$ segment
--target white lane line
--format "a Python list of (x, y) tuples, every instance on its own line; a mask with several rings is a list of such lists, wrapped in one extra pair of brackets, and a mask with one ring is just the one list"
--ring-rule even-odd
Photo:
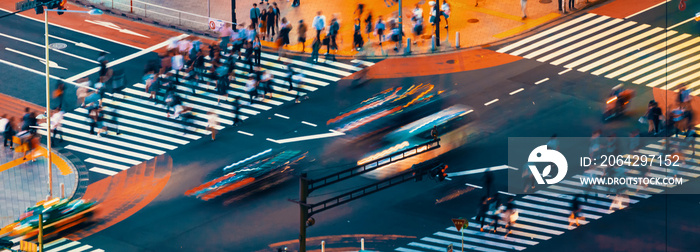
[(358, 63), (363, 64), (368, 66), (372, 66), (376, 63), (360, 60), (354, 59), (350, 61), (352, 62), (350, 63)]
[(275, 113), (274, 115), (278, 117), (286, 119), (290, 119), (290, 117)]
[(122, 165), (116, 164), (109, 162), (92, 158), (89, 158), (84, 161), (86, 162), (94, 164), (108, 167), (113, 168), (120, 170), (125, 170), (130, 168), (130, 167)]
[[(485, 252), (504, 252), (506, 251), (493, 249), (477, 246), (468, 244), (464, 244), (464, 246), (459, 245), (454, 242), (437, 239), (430, 237), (425, 237), (420, 240), (439, 244), (445, 246), (453, 244), (455, 249), (459, 247), (463, 249), (480, 251)], [(445, 248), (443, 248), (439, 251), (445, 251)]]
[[(69, 56), (86, 61), (93, 63), (98, 64), (99, 62), (89, 59), (73, 54), (65, 52), (65, 51), (49, 48), (50, 50)], [(46, 46), (36, 43), (26, 40), (9, 35), (1, 33), (0, 32), (0, 36), (2, 36), (22, 42), (35, 46), (43, 48)], [(99, 71), (99, 66), (98, 69)]]
[(267, 140), (275, 142), (279, 144), (294, 142), (310, 140), (316, 139), (333, 137), (338, 136), (345, 135), (345, 133), (334, 131), (335, 132), (320, 134), (310, 135), (298, 137), (284, 139), (278, 140), (270, 139), (268, 138)]
[(496, 166), (483, 168), (469, 170), (458, 172), (451, 173), (447, 173), (448, 177), (462, 176), (481, 173), (490, 172), (507, 169), (511, 169), (516, 170), (518, 169), (507, 165), (498, 165), (500, 166)]
[[(465, 234), (480, 237), (485, 237), (497, 240), (499, 240), (507, 242), (516, 242), (521, 244), (530, 245), (534, 246), (535, 245), (539, 243), (540, 242), (511, 237), (505, 237), (502, 235), (498, 234), (494, 234), (487, 232), (482, 232), (474, 230), (468, 228), (464, 228), (462, 229)], [(452, 226), (446, 229), (446, 230), (459, 233), (454, 226)], [(520, 212), (520, 209), (518, 209), (518, 212)], [(568, 218), (567, 221), (568, 223)]]
[(558, 73), (558, 75), (562, 75), (572, 70), (570, 67), (569, 69), (567, 69), (563, 71)]
[(302, 124), (305, 124), (313, 127), (317, 127), (317, 125), (315, 124), (304, 121), (302, 121)]
[(63, 38), (49, 34), (49, 37), (60, 40), (65, 41), (69, 43), (72, 43), (77, 46), (96, 51), (102, 52), (109, 53), (109, 52), (102, 50), (98, 48), (94, 47), (82, 42), (79, 42), (73, 41)]
[(508, 193), (509, 192), (498, 191), (498, 193), (511, 196), (516, 196), (516, 194)]
[[(313, 64), (306, 62), (297, 60), (293, 60), (288, 58), (283, 58), (283, 62), (290, 62), (295, 65), (316, 69), (321, 71), (334, 73), (343, 76), (347, 76), (353, 73), (344, 71), (337, 69), (328, 67), (318, 64)], [(279, 57), (278, 55), (270, 54), (263, 52), (261, 57), (275, 60)], [(344, 65), (343, 68), (354, 71), (362, 70), (362, 68), (355, 67), (347, 64), (337, 63)]]
[(496, 52), (503, 53), (516, 48), (523, 45), (530, 43), (550, 34), (565, 28), (569, 26), (574, 25), (581, 21), (585, 20), (591, 17), (596, 15), (591, 13), (587, 13), (587, 14), (565, 23), (559, 25), (536, 34), (532, 36), (527, 37), (512, 44), (502, 48)]
[(551, 62), (549, 64), (558, 65), (567, 62), (582, 55), (587, 54), (611, 42), (613, 42), (628, 35), (628, 34), (632, 34), (632, 31), (628, 31), (611, 37), (607, 39), (601, 40), (599, 39), (607, 37), (620, 31), (628, 28), (628, 27), (636, 24), (636, 22), (631, 22), (626, 22), (606, 31), (581, 41), (576, 44), (585, 45), (584, 47), (579, 47), (578, 50), (567, 50), (567, 55)]
[[(30, 58), (35, 59), (39, 61), (43, 64), (46, 64), (46, 60), (44, 58), (33, 55), (16, 50), (14, 49), (5, 47), (7, 48), (4, 48), (8, 51), (25, 56)], [(55, 68), (63, 70), (67, 70), (67, 68), (59, 66), (56, 62), (52, 61), (48, 61), (50, 62), (48, 63), (51, 68)]]
[(488, 106), (494, 103), (499, 101), (499, 99), (494, 99), (484, 104), (484, 106)]
[(113, 171), (104, 169), (103, 168), (93, 167), (94, 168), (90, 168), (89, 171), (100, 173), (110, 176), (116, 175), (118, 172)]
[(525, 88), (521, 88), (519, 89), (518, 89), (509, 93), (509, 95), (513, 95), (518, 93), (525, 90), (523, 89)]
[(270, 138), (266, 138), (267, 141), (270, 141), (275, 143), (280, 144), (278, 141)]
[[(108, 67), (113, 67), (117, 65), (130, 60), (141, 56), (151, 52), (157, 49), (167, 46), (170, 42), (170, 39), (160, 43), (132, 54), (122, 58), (112, 61), (107, 64)], [(100, 66), (93, 68), (66, 79), (67, 81), (72, 82), (99, 71)], [(182, 34), (175, 37), (179, 40), (189, 36), (188, 34)]]
[[(68, 30), (79, 33), (97, 38), (128, 47), (130, 47), (138, 50), (142, 50), (142, 48), (121, 42), (106, 38), (79, 30), (67, 27), (53, 23), (50, 23), (50, 25)], [(29, 19), (39, 22), (43, 24), (44, 20), (43, 19), (39, 19), (33, 16), (28, 16), (21, 14), (16, 14), (16, 16), (18, 16)], [(12, 11), (1, 8), (0, 9), (1, 10), (10, 13), (14, 11)]]
[(249, 136), (254, 136), (254, 134), (242, 131), (241, 132), (240, 130), (236, 132), (238, 133)]
[[(82, 140), (81, 139), (64, 136), (65, 140), (68, 142), (74, 143), (90, 147), (97, 149), (105, 150), (137, 158), (146, 160), (150, 160), (154, 156), (151, 156), (118, 148), (94, 142)], [(40, 135), (46, 135), (46, 130), (40, 130)], [(92, 140), (94, 139), (86, 138)]]
[(464, 237), (459, 235), (452, 234), (444, 232), (437, 232), (432, 235), (448, 238), (455, 240), (461, 240), (478, 244), (482, 244), (508, 249), (514, 249), (520, 251), (526, 249), (526, 247), (513, 245), (506, 243), (491, 241), (483, 239), (478, 238), (474, 238), (469, 236)]
[[(104, 142), (119, 146), (142, 151), (148, 152), (156, 155), (160, 155), (165, 153), (165, 151), (158, 150), (150, 148), (135, 144), (124, 142), (110, 138), (113, 136), (108, 137), (104, 137), (98, 138), (92, 141), (99, 142)], [(79, 131), (68, 128), (62, 127), (60, 131), (67, 133), (86, 139), (93, 139), (94, 135), (90, 135), (87, 131)], [(75, 123), (71, 122), (65, 125), (74, 124)], [(47, 124), (43, 123), (41, 125), (45, 126)], [(71, 142), (71, 140), (67, 140), (65, 141)], [(64, 122), (69, 122), (68, 120)], [(71, 137), (67, 139), (72, 139)]]
[(481, 186), (475, 185), (467, 183), (465, 185), (476, 188), (480, 189), (484, 188)]
[[(20, 65), (7, 61), (0, 59), (0, 63), (6, 64), (13, 67), (28, 71), (36, 74), (45, 76), (47, 74), (44, 72), (33, 69)], [(50, 75), (50, 78), (55, 79), (62, 79), (53, 75)]]
[(549, 80), (549, 78), (544, 78), (546, 79), (543, 79), (539, 81), (538, 81), (535, 83), (533, 84), (538, 85)]
[[(331, 83), (325, 82), (323, 82), (315, 79), (311, 79), (306, 77), (308, 75), (304, 75), (302, 79), (303, 82), (308, 84), (312, 84), (324, 87), (329, 85)], [(287, 73), (269, 69), (267, 71), (274, 76), (278, 76), (279, 78), (283, 79), (287, 77)], [(243, 69), (247, 69), (247, 66), (240, 62), (236, 62), (236, 66), (237, 66)], [(286, 84), (284, 83), (279, 83), (282, 84)]]
[[(621, 62), (626, 66), (618, 70), (605, 76), (607, 78), (613, 78), (619, 75), (646, 64), (663, 56), (669, 55), (678, 50), (700, 40), (696, 39), (692, 39), (688, 41), (670, 48), (667, 48), (673, 44), (692, 36), (689, 34), (680, 34), (667, 42), (667, 43), (658, 45), (658, 48), (650, 48), (646, 50), (637, 53), (638, 56), (628, 57), (630, 61), (634, 60), (632, 64), (626, 64), (629, 62)], [(657, 50), (661, 50), (659, 52), (651, 56), (646, 56)]]
[(667, 28), (665, 29), (670, 30), (684, 24), (688, 22), (690, 22), (690, 21), (695, 19), (695, 17), (692, 17), (684, 21), (674, 25)]
[(661, 2), (645, 9), (635, 13), (624, 18), (627, 19), (628, 19), (642, 13), (659, 6), (671, 1), (672, 0), (668, 0)]

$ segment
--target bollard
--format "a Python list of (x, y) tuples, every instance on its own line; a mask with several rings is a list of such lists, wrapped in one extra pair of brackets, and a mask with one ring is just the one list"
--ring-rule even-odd
[(431, 42), (431, 51), (436, 51), (436, 36), (434, 35), (432, 35)]
[(456, 48), (460, 48), (460, 32), (456, 32), (455, 38), (456, 44)]
[(65, 187), (64, 183), (60, 183), (60, 191), (61, 195), (60, 193), (62, 199), (65, 198), (66, 198), (65, 195)]
[(364, 238), (361, 238), (361, 251), (364, 251)]
[(404, 53), (405, 55), (409, 55), (411, 51), (411, 39), (409, 38), (407, 38), (407, 41)]
[(325, 241), (322, 241), (321, 244), (321, 252), (325, 252)]

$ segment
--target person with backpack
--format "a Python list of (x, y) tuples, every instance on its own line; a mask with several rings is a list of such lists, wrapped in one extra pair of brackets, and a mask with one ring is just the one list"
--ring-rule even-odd
[(339, 49), (338, 48), (337, 41), (336, 41), (338, 33), (339, 33), (340, 26), (337, 17), (334, 16), (332, 20), (329, 28), (328, 37), (330, 38), (329, 45), (327, 54), (330, 54), (330, 50), (331, 48), (335, 50)]

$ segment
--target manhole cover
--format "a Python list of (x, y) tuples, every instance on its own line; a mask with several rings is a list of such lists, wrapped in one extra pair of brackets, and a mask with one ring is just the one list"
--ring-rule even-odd
[(449, 64), (453, 64), (456, 62), (453, 60), (449, 60), (445, 62)]
[(477, 19), (468, 19), (467, 22), (470, 23), (476, 23), (480, 21)]
[(57, 50), (63, 49), (67, 47), (67, 44), (63, 43), (51, 43), (53, 44), (49, 44), (49, 48)]
[(551, 0), (540, 0), (539, 2), (545, 4), (550, 3), (553, 1)]

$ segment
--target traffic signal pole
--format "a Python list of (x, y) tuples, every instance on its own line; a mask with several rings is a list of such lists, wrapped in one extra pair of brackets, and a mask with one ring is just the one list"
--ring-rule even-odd
[(440, 4), (440, 0), (436, 0), (436, 3), (434, 7), (434, 10), (436, 14), (435, 19), (435, 31), (436, 39), (435, 44), (438, 48), (440, 45), (440, 21), (441, 15)]
[(50, 85), (50, 79), (49, 48), (48, 11), (44, 11), (45, 19), (45, 62), (46, 100), (46, 119), (47, 141), (47, 150), (49, 185), (49, 195), (52, 199), (53, 196), (52, 177), (52, 162), (51, 149), (52, 145), (51, 140), (51, 115), (50, 102), (51, 98)]
[(236, 0), (231, 0), (231, 4), (232, 18), (232, 23), (237, 23), (236, 12)]
[(300, 224), (299, 247), (299, 251), (304, 252), (306, 251), (306, 235), (307, 221), (309, 217), (308, 214), (308, 208), (306, 203), (309, 192), (308, 191), (308, 186), (307, 173), (303, 173), (300, 177), (300, 199), (299, 203), (300, 209)]

